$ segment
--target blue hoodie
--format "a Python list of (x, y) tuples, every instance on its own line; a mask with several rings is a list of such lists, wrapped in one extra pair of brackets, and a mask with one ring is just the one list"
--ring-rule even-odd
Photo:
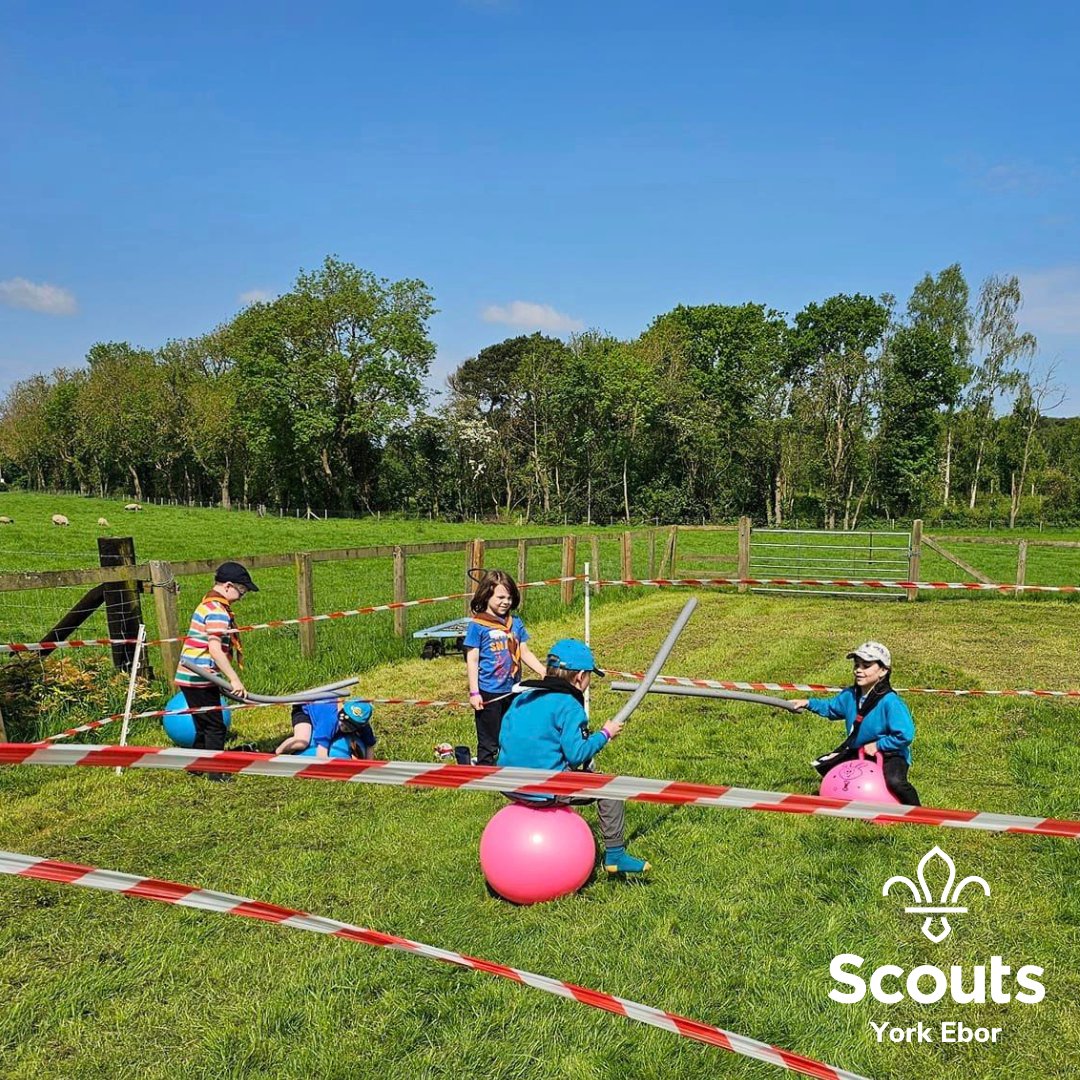
[[(583, 766), (608, 743), (608, 735), (602, 731), (590, 734), (581, 693), (565, 681), (558, 679), (545, 679), (524, 683), (529, 689), (518, 695), (502, 719), (500, 734), (500, 750), (497, 762), (499, 766), (536, 768), (551, 771), (562, 771)], [(537, 801), (549, 801), (547, 796), (536, 796)]]
[[(876, 742), (878, 749), (883, 752), (901, 753), (910, 766), (911, 760), (910, 747), (915, 735), (914, 723), (908, 707), (890, 687), (884, 694), (878, 697), (864, 716), (852, 745), (856, 749), (871, 742)], [(850, 687), (831, 699), (810, 700), (807, 707), (812, 713), (831, 720), (844, 719), (848, 736), (854, 729), (859, 705), (856, 688)]]

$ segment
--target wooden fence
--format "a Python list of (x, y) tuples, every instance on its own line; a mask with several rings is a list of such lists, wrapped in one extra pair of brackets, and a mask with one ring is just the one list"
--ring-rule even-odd
[[(393, 602), (408, 602), (409, 558), (458, 552), (462, 555), (462, 588), (465, 614), (477, 583), (467, 572), (489, 564), (492, 552), (513, 551), (517, 581), (529, 580), (529, 553), (533, 548), (561, 546), (560, 577), (573, 577), (588, 556), (591, 578), (634, 579), (634, 543), (646, 543), (647, 565), (640, 568), (648, 578), (709, 577), (750, 577), (752, 523), (744, 516), (736, 526), (674, 526), (600, 534), (483, 539), (229, 556), (253, 571), (292, 567), (295, 577), (297, 618), (316, 615), (315, 563), (378, 559), (390, 562), (389, 587)], [(0, 592), (87, 586), (91, 591), (40, 640), (63, 640), (101, 604), (105, 603), (110, 638), (134, 638), (142, 618), (141, 597), (152, 596), (160, 638), (179, 638), (181, 630), (177, 598), (179, 576), (212, 574), (225, 557), (181, 561), (153, 560), (137, 563), (131, 538), (102, 538), (99, 542), (100, 568), (0, 573)], [(1080, 548), (1080, 542), (976, 537), (932, 537), (924, 535), (919, 521), (912, 528), (908, 580), (919, 580), (922, 543), (973, 577), (984, 582), (987, 577), (943, 546), (950, 542), (1017, 546), (1016, 585), (1024, 586), (1029, 547)], [(679, 543), (679, 533), (706, 533), (720, 531), (738, 532), (736, 554), (682, 552)], [(306, 622), (299, 625), (299, 647), (303, 658), (314, 658), (317, 648), (317, 623)], [(180, 644), (167, 641), (159, 645), (163, 671), (170, 672), (176, 667)], [(618, 539), (617, 567), (601, 565), (601, 539)], [(559, 589), (562, 604), (573, 603), (578, 583), (564, 580)], [(393, 611), (393, 631), (400, 638), (407, 634), (405, 610)], [(130, 663), (131, 647), (113, 647), (113, 658), (118, 668)]]
[[(40, 640), (64, 641), (112, 593), (116, 594), (105, 606), (110, 638), (134, 638), (142, 618), (141, 596), (151, 594), (160, 638), (178, 638), (182, 631), (177, 600), (179, 576), (212, 574), (226, 557), (182, 561), (154, 560), (138, 563), (131, 538), (102, 539), (100, 568), (0, 573), (0, 592), (88, 586), (91, 591)], [(408, 602), (408, 560), (412, 557), (462, 552), (462, 587), (456, 591), (465, 592), (464, 613), (469, 613), (469, 601), (478, 584), (468, 571), (484, 568), (491, 552), (514, 550), (517, 581), (529, 580), (529, 552), (536, 547), (561, 547), (560, 577), (574, 577), (588, 551), (592, 579), (601, 578), (600, 536), (517, 537), (347, 548), (273, 554), (228, 555), (252, 571), (291, 567), (295, 573), (297, 618), (316, 615), (315, 563), (376, 559), (391, 561), (390, 586), (392, 602)], [(645, 540), (648, 552), (648, 577), (673, 574), (677, 542), (677, 526), (619, 533), (619, 578), (634, 578), (633, 543)], [(317, 647), (316, 622), (306, 622), (299, 625), (299, 646), (303, 658), (315, 658)], [(180, 647), (177, 641), (163, 641), (159, 646), (163, 671), (175, 671)], [(131, 647), (118, 646), (113, 649), (114, 662), (122, 669), (131, 663)], [(563, 581), (560, 587), (561, 602), (568, 605), (574, 601), (577, 582)], [(393, 633), (402, 638), (406, 633), (406, 611), (393, 611)]]

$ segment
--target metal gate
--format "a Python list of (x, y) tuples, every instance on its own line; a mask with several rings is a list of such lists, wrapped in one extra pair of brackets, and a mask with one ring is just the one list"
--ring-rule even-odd
[[(783, 578), (904, 580), (908, 578), (913, 553), (911, 532), (862, 530), (849, 532), (843, 531), (787, 529), (752, 530), (749, 548), (750, 576), (759, 579)], [(906, 599), (905, 592), (849, 588), (832, 590), (814, 586), (763, 586), (755, 588), (756, 592), (794, 593), (836, 596), (858, 596), (879, 599)]]

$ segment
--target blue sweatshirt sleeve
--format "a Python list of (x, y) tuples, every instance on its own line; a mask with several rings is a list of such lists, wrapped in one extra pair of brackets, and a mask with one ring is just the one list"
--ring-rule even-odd
[(846, 704), (852, 695), (850, 689), (845, 689), (838, 696), (828, 699), (809, 700), (807, 707), (810, 711), (821, 717), (831, 720), (845, 719), (847, 715)]
[(886, 711), (887, 733), (877, 738), (877, 745), (880, 751), (901, 751), (912, 744), (915, 735), (913, 719), (906, 703), (895, 694), (890, 694), (881, 705)]
[(575, 702), (563, 711), (560, 735), (560, 747), (565, 758), (572, 767), (583, 765), (599, 752), (608, 742), (608, 736), (602, 730), (587, 736), (585, 734), (587, 721), (583, 708)]

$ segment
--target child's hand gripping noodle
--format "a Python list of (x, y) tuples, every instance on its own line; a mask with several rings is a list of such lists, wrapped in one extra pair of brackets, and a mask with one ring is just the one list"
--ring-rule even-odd
[(885, 783), (890, 793), (903, 804), (920, 805), (918, 794), (908, 779), (915, 729), (909, 708), (892, 688), (890, 681), (892, 663), (891, 652), (882, 644), (870, 640), (846, 655), (853, 661), (853, 685), (835, 697), (823, 700), (799, 699), (791, 703), (800, 710), (806, 709), (826, 719), (845, 721), (846, 737), (836, 749), (817, 758), (811, 764), (823, 778), (834, 768), (859, 756), (860, 751), (871, 757), (881, 754)]

